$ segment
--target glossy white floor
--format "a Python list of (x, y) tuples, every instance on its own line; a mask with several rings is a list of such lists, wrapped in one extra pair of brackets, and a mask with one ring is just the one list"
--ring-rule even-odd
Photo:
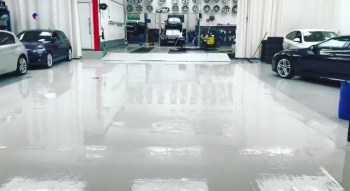
[(27, 76), (18, 78), (9, 76), (0, 77), (0, 191), (51, 191), (62, 190), (79, 191), (83, 190), (94, 191), (248, 191), (333, 191), (350, 190), (350, 149), (346, 142), (347, 123), (337, 119), (336, 110), (339, 91), (337, 83), (306, 81), (300, 79), (286, 80), (280, 79), (271, 72), (270, 65), (235, 61), (230, 64), (196, 65), (188, 64), (184, 65), (159, 63), (141, 64), (120, 64), (106, 63), (96, 60), (77, 60), (70, 63), (61, 63), (48, 70), (30, 70)]

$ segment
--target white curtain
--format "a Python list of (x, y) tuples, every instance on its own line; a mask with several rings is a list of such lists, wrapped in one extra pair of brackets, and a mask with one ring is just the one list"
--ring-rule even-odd
[(310, 28), (315, 28), (330, 29), (335, 31), (339, 31), (339, 26), (336, 24), (334, 15), (337, 11), (338, 3), (342, 0), (239, 0), (238, 3), (239, 11), (238, 9), (237, 32), (236, 57), (241, 58), (255, 58), (260, 56), (259, 51), (258, 54), (254, 54), (266, 32), (268, 36), (285, 36), (287, 33), (297, 29)]
[[(5, 0), (11, 12), (11, 15), (13, 30), (16, 34), (24, 30), (37, 29), (55, 29), (63, 31), (67, 36), (70, 40), (72, 45), (73, 55), (76, 58), (80, 58), (82, 55), (79, 20), (77, 0)], [(33, 13), (38, 13), (38, 19), (36, 20), (32, 18)]]

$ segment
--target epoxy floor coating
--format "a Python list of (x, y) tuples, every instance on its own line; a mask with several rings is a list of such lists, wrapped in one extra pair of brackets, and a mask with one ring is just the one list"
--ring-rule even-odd
[[(311, 83), (300, 79), (288, 80), (280, 79), (271, 72), (269, 65), (240, 62), (228, 64), (195, 65), (151, 63), (147, 64), (123, 64), (105, 63), (95, 60), (79, 60), (68, 63), (61, 63), (48, 70), (30, 70), (27, 76), (17, 78), (9, 76), (1, 77), (0, 82), (1, 105), (0, 110), (0, 191), (55, 191), (59, 190), (80, 191), (128, 191), (321, 191), (335, 191), (350, 190), (350, 149), (346, 142), (347, 122), (336, 119), (336, 113), (318, 111), (336, 101), (339, 89), (329, 85), (315, 84), (311, 87)], [(318, 99), (317, 95), (337, 95), (327, 97), (323, 100)], [(310, 88), (314, 88), (315, 99), (311, 98)], [(328, 109), (334, 110), (335, 106)]]

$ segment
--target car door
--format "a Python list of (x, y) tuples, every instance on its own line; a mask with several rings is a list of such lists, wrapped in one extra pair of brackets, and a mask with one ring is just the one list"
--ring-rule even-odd
[(294, 31), (290, 33), (284, 38), (284, 41), (283, 46), (285, 50), (292, 49), (293, 41), (296, 37), (298, 31)]
[(63, 53), (62, 57), (65, 58), (67, 57), (69, 49), (70, 49), (70, 43), (66, 36), (63, 32), (59, 31), (58, 33), (62, 43), (61, 42), (62, 47), (61, 45), (62, 49), (62, 55)]
[(338, 60), (337, 64), (334, 67), (334, 69), (338, 78), (346, 80), (350, 80), (350, 38), (344, 38), (342, 39), (347, 41), (346, 42), (342, 49), (334, 53)]
[(311, 73), (321, 77), (328, 77), (332, 78), (336, 76), (339, 71), (339, 53), (342, 52), (344, 46), (346, 42), (345, 42), (339, 38), (334, 38), (314, 46), (312, 47), (314, 48), (309, 50), (313, 52), (313, 54), (308, 54), (307, 58), (304, 63), (305, 72)]
[[(303, 42), (302, 33), (299, 31), (297, 31), (296, 36), (291, 42), (291, 49), (298, 49), (303, 48), (302, 44)], [(299, 40), (296, 40), (297, 39)]]
[(0, 32), (0, 56), (1, 60), (0, 69), (0, 74), (2, 74), (14, 71), (17, 66), (17, 60), (18, 58), (16, 54), (16, 49), (18, 46), (16, 43), (14, 36), (12, 34), (3, 32)]
[(52, 49), (54, 62), (55, 61), (62, 59), (63, 50), (62, 49), (62, 42), (59, 36), (57, 31), (54, 31), (52, 34)]

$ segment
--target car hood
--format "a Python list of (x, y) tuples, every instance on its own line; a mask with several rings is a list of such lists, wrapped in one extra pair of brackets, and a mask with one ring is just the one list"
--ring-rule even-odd
[(323, 41), (318, 41), (316, 42), (306, 42), (302, 43), (301, 47), (303, 48), (307, 48), (313, 45), (319, 44), (319, 43)]
[(45, 43), (41, 42), (22, 42), (26, 48), (27, 49), (32, 49), (30, 50), (39, 49), (45, 48)]
[(295, 49), (285, 50), (278, 53), (280, 55), (295, 56), (300, 56), (308, 54), (309, 50), (310, 52), (311, 50), (308, 46), (308, 48)]
[(176, 25), (179, 24), (179, 25), (183, 23), (175, 21), (174, 21), (168, 21), (168, 23), (172, 25)]

